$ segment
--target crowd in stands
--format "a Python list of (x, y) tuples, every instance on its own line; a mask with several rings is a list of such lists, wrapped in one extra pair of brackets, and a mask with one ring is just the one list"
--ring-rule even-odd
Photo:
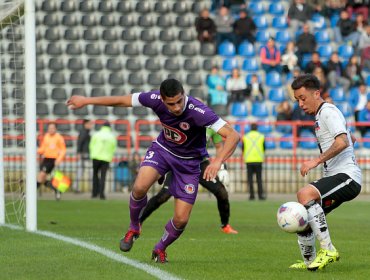
[[(214, 43), (223, 61), (213, 67), (207, 79), (209, 105), (224, 105), (230, 108), (230, 104), (247, 102), (254, 103), (269, 100), (269, 92), (274, 88), (282, 89), (284, 97), (274, 109), (273, 117), (277, 120), (311, 120), (296, 105), (290, 85), (294, 77), (302, 73), (313, 73), (321, 82), (321, 93), (324, 99), (337, 105), (341, 109), (350, 111), (350, 117), (357, 121), (370, 121), (370, 102), (368, 96), (370, 85), (370, 49), (369, 0), (334, 0), (330, 1), (310, 0), (274, 1), (250, 1), (214, 0), (210, 11), (203, 9), (195, 23), (199, 41)], [(273, 77), (277, 73), (279, 81), (274, 85), (269, 85), (267, 80), (270, 73)], [(289, 128), (285, 126), (280, 126), (276, 130), (282, 133), (290, 133)], [(252, 55), (246, 57), (242, 52), (247, 45), (252, 51)], [(233, 59), (231, 64), (223, 63), (229, 59)], [(367, 129), (359, 129), (363, 136)], [(228, 52), (224, 52), (225, 46), (229, 46)], [(261, 37), (261, 33), (268, 36)], [(281, 11), (276, 11), (280, 7)]]

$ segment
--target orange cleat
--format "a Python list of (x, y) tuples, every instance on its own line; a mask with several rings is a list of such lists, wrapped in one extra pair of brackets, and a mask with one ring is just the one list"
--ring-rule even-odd
[(238, 234), (238, 230), (237, 232), (236, 230), (232, 228), (230, 224), (227, 224), (227, 225), (221, 228), (221, 231), (227, 234)]

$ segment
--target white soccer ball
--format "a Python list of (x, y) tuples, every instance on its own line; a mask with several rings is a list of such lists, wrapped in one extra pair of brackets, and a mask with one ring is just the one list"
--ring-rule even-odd
[(308, 221), (308, 214), (306, 208), (301, 204), (297, 202), (286, 202), (280, 206), (277, 212), (277, 222), (281, 229), (287, 232), (291, 233), (295, 233), (303, 231), (307, 227)]

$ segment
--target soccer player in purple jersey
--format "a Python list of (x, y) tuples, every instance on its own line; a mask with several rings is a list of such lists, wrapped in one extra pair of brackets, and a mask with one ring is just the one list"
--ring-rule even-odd
[(231, 156), (240, 140), (239, 134), (209, 108), (201, 102), (194, 98), (185, 94), (181, 83), (174, 79), (167, 79), (162, 82), (159, 90), (137, 93), (121, 96), (93, 97), (73, 96), (66, 102), (70, 109), (75, 109), (90, 105), (117, 106), (130, 107), (143, 106), (151, 108), (158, 116), (162, 124), (163, 128), (158, 137), (148, 149), (140, 168), (131, 193), (129, 205), (130, 213), (130, 224), (129, 229), (120, 243), (120, 249), (126, 252), (131, 249), (134, 241), (140, 236), (141, 228), (139, 217), (140, 212), (147, 205), (147, 192), (152, 185), (169, 171), (173, 174), (169, 190), (175, 200), (174, 216), (166, 224), (164, 234), (152, 251), (152, 258), (157, 262), (163, 263), (167, 262), (167, 256), (165, 250), (169, 245), (179, 238), (186, 226), (197, 194), (200, 172), (200, 164), (203, 158), (208, 156), (206, 148), (206, 128), (209, 127), (225, 138), (224, 147), (205, 169), (203, 177), (206, 180), (214, 180), (223, 162)]

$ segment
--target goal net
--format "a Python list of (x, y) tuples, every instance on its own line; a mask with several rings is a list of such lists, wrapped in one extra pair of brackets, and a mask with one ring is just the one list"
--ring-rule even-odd
[(1, 120), (1, 125), (0, 170), (1, 185), (0, 190), (0, 223), (14, 224), (25, 226), (25, 165), (26, 160), (25, 137), (25, 99), (24, 42), (24, 9), (23, 0), (0, 0), (0, 53), (1, 63), (0, 67), (1, 79), (1, 88), (0, 93), (2, 101), (0, 106)]

